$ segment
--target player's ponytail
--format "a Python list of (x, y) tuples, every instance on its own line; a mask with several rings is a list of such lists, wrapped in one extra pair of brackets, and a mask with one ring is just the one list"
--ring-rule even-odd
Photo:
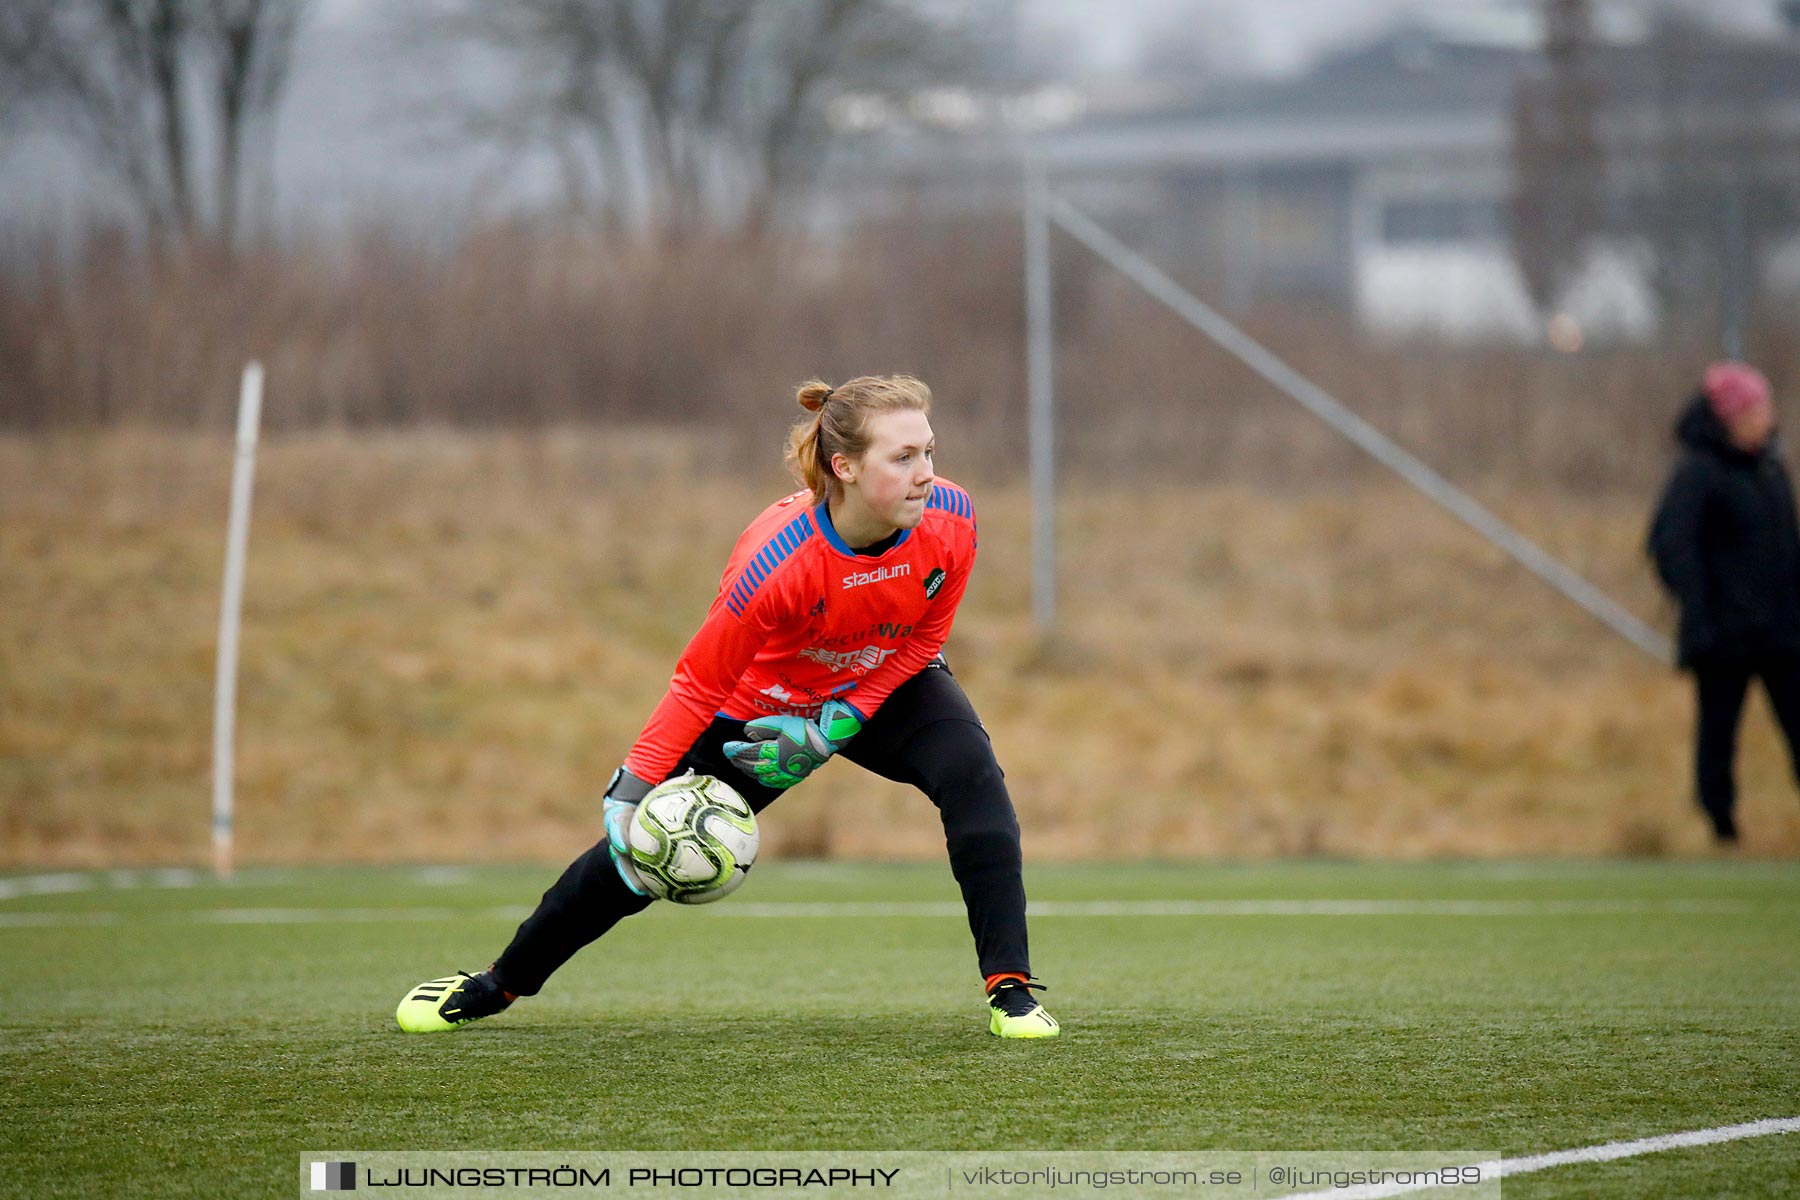
[(796, 481), (811, 490), (816, 498), (825, 496), (829, 473), (829, 455), (820, 455), (820, 444), (823, 406), (833, 390), (829, 385), (815, 379), (802, 385), (796, 395), (796, 401), (802, 409), (814, 414), (811, 419), (803, 419), (789, 431), (786, 462)]
[(796, 481), (810, 490), (818, 502), (827, 499), (836, 480), (830, 463), (837, 453), (854, 461), (868, 450), (867, 420), (876, 413), (905, 409), (930, 412), (931, 394), (927, 386), (911, 376), (861, 376), (834, 387), (816, 379), (803, 384), (795, 394), (798, 405), (813, 416), (800, 420), (789, 432), (785, 460)]

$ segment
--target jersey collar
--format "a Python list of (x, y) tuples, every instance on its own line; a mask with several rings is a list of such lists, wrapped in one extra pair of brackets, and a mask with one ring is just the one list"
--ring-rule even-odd
[(831, 547), (844, 555), (855, 558), (866, 558), (873, 561), (887, 555), (902, 546), (913, 534), (914, 530), (901, 530), (893, 545), (880, 555), (874, 556), (860, 555), (843, 541), (831, 521), (828, 510), (828, 502), (822, 502), (814, 510), (815, 521), (821, 533)]

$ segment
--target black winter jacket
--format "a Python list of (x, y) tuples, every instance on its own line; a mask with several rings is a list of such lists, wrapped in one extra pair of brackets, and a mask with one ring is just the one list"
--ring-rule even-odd
[(1650, 530), (1648, 549), (1662, 580), (1680, 604), (1679, 661), (1684, 668), (1720, 658), (1750, 657), (1776, 650), (1800, 650), (1800, 535), (1791, 483), (1773, 442), (1753, 455), (1732, 446), (1724, 427), (1702, 397), (1694, 399), (1676, 424), (1676, 436), (1684, 451), (1662, 495)]

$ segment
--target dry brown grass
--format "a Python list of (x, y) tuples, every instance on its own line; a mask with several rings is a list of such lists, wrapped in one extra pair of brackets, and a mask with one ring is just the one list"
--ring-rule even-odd
[[(1687, 795), (1688, 688), (1410, 493), (1384, 482), (1335, 482), (1284, 495), (1244, 488), (1071, 484), (1063, 509), (1065, 630), (1047, 645), (1029, 627), (1028, 505), (1020, 487), (987, 487), (951, 453), (943, 469), (976, 486), (984, 554), (950, 649), (953, 663), (993, 732), (1035, 857), (1706, 853)], [(240, 849), (246, 861), (562, 859), (595, 836), (598, 791), (659, 694), (744, 519), (783, 487), (771, 447), (650, 432), (294, 436), (266, 445), (259, 468), (243, 641), (239, 757)], [(206, 848), (213, 661), (230, 446), (218, 436), (115, 433), (0, 442), (0, 864), (199, 862)], [(823, 855), (936, 857), (936, 819), (919, 797), (839, 764), (774, 809), (765, 827), (773, 851)], [(1645, 496), (1493, 493), (1484, 499), (1644, 615), (1662, 612), (1638, 553)], [(1800, 853), (1800, 809), (1782, 750), (1759, 700), (1745, 725), (1742, 815), (1754, 853)]]

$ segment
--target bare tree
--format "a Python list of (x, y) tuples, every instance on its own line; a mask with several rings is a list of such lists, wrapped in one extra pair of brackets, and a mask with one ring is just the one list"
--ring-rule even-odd
[(269, 136), (267, 119), (278, 100), (292, 46), (307, 0), (8, 0), (0, 27), (0, 74), (22, 110), (79, 143), (100, 170), (118, 183), (153, 240), (195, 237), (211, 230), (227, 241), (237, 234), (243, 160), (252, 131)]
[(268, 147), (274, 140), (270, 124), (288, 76), (293, 46), (304, 11), (301, 0), (213, 0), (198, 7), (196, 34), (210, 63), (212, 107), (219, 145), (215, 183), (217, 228), (220, 239), (228, 245), (236, 239), (241, 223), (245, 160), (253, 143)]
[(32, 89), (35, 83), (29, 66), (41, 52), (42, 40), (47, 36), (48, 8), (42, 5), (21, 3), (12, 5), (0, 5), (0, 117), (7, 116)]
[(153, 234), (188, 226), (192, 215), (188, 205), (186, 109), (169, 99), (179, 96), (171, 63), (181, 21), (178, 0), (117, 0), (65, 3), (54, 0), (16, 0), (8, 17), (24, 34), (1, 48), (24, 109), (81, 143), (102, 169), (119, 183)]
[(1641, 64), (1648, 122), (1630, 149), (1630, 185), (1624, 194), (1623, 231), (1647, 249), (1653, 287), (1662, 310), (1692, 327), (1704, 327), (1712, 317), (1741, 325), (1758, 290), (1768, 250), (1800, 225), (1800, 142), (1778, 111), (1791, 103), (1800, 57), (1786, 47), (1723, 42), (1700, 26), (1666, 17), (1648, 43)]
[(1588, 244), (1604, 225), (1606, 170), (1598, 127), (1603, 98), (1594, 60), (1594, 28), (1589, 0), (1542, 0), (1546, 34), (1543, 71), (1522, 78), (1515, 91), (1513, 116), (1515, 185), (1510, 211), (1513, 252), (1532, 298), (1541, 312), (1553, 305), (1572, 277), (1582, 269)]
[(901, 0), (517, 0), (502, 6), (476, 0), (447, 0), (441, 27), (452, 38), (503, 56), (518, 84), (506, 102), (467, 113), (468, 128), (512, 148), (548, 147), (559, 156), (570, 206), (614, 223), (630, 220), (672, 234), (709, 221), (762, 228), (811, 179), (831, 138), (825, 103), (842, 91), (901, 92), (961, 68), (955, 28), (932, 20)]
[(1635, 251), (1665, 324), (1694, 336), (1720, 323), (1734, 345), (1747, 322), (1771, 248), (1800, 225), (1800, 142), (1785, 114), (1800, 91), (1800, 54), (1780, 41), (1754, 42), (1719, 33), (1698, 16), (1665, 7), (1643, 44), (1594, 46), (1585, 0), (1545, 0), (1548, 34), (1545, 71), (1522, 82), (1516, 97), (1513, 243), (1516, 257), (1540, 308), (1553, 303), (1583, 264), (1585, 248), (1602, 236), (1611, 247)]

